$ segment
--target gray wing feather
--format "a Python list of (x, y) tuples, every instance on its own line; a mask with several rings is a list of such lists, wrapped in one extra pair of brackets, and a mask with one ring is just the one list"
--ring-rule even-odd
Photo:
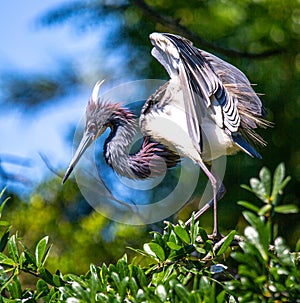
[(237, 132), (240, 125), (240, 118), (237, 105), (237, 99), (230, 94), (228, 92), (221, 79), (215, 71), (213, 67), (210, 63), (201, 53), (201, 51), (194, 47), (191, 42), (178, 36), (169, 34), (164, 35), (169, 38), (177, 49), (180, 56), (180, 60), (178, 63), (178, 72), (184, 95), (187, 113), (188, 127), (190, 134), (195, 143), (199, 144), (200, 137), (200, 133), (199, 129), (201, 120), (201, 108), (203, 108), (201, 102), (204, 103), (207, 108), (211, 105), (211, 98), (213, 94), (222, 108), (223, 115), (222, 120), (223, 128), (232, 133)]
[(249, 81), (243, 72), (242, 72), (234, 66), (223, 60), (207, 52), (203, 51), (199, 49), (199, 51), (203, 56), (211, 65), (215, 71), (222, 81), (228, 92), (228, 94), (232, 96), (232, 99), (237, 99), (238, 107), (240, 113), (241, 119), (241, 127), (248, 129), (255, 128), (259, 125), (264, 124), (262, 120), (259, 118), (264, 116), (265, 112), (264, 106), (259, 98), (253, 89)]

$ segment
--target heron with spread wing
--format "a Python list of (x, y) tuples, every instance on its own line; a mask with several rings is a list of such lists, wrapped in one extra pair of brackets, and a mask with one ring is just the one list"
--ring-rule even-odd
[(265, 145), (264, 141), (254, 130), (259, 126), (265, 127), (269, 124), (263, 118), (265, 111), (261, 102), (244, 74), (234, 66), (209, 53), (197, 48), (188, 40), (178, 35), (163, 33), (151, 33), (150, 40), (153, 45), (152, 54), (164, 67), (170, 76), (170, 80), (163, 85), (151, 96), (146, 101), (140, 115), (139, 124), (144, 140), (140, 150), (134, 154), (129, 154), (129, 149), (136, 131), (137, 126), (133, 114), (120, 104), (111, 104), (98, 98), (98, 92), (101, 82), (96, 84), (86, 110), (86, 126), (82, 140), (68, 168), (63, 180), (65, 182), (81, 156), (89, 145), (109, 127), (111, 131), (104, 145), (104, 155), (107, 162), (118, 174), (131, 178), (142, 178), (159, 175), (164, 172), (160, 160), (164, 160), (168, 168), (176, 165), (181, 157), (188, 157), (198, 164), (207, 176), (212, 186), (213, 192), (213, 200), (195, 214), (195, 220), (212, 204), (214, 205), (214, 222), (213, 235), (218, 235), (217, 214), (217, 200), (222, 197), (223, 189), (221, 181), (208, 168), (205, 163), (224, 155), (233, 154), (241, 150), (253, 157), (262, 158), (253, 146), (254, 144)]

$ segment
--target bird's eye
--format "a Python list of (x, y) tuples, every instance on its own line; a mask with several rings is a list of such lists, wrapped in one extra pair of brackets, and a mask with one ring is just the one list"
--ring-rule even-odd
[(95, 132), (96, 128), (96, 125), (95, 124), (91, 124), (90, 126), (89, 124), (88, 131), (91, 132)]

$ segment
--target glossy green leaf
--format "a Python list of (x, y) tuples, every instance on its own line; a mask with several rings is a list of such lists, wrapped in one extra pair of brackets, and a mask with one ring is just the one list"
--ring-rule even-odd
[(58, 287), (63, 285), (63, 282), (60, 276), (61, 275), (55, 274), (54, 274), (52, 279), (55, 287), (56, 286)]
[(265, 192), (265, 196), (268, 197), (270, 196), (271, 192), (271, 173), (269, 169), (265, 167), (264, 167), (260, 170), (259, 175), (260, 179), (264, 186)]
[(39, 297), (46, 295), (49, 291), (48, 284), (43, 280), (39, 279), (37, 282), (36, 286), (37, 290), (39, 293)]
[(188, 244), (189, 242), (190, 244), (190, 238), (188, 233), (182, 226), (178, 225), (177, 224), (174, 228), (174, 231), (179, 238), (183, 241)]
[(12, 283), (11, 282), (8, 288), (10, 293), (10, 294), (13, 299), (18, 299), (22, 297), (22, 290), (20, 281), (18, 277), (16, 276), (14, 276)]
[(251, 226), (247, 226), (245, 230), (245, 235), (247, 239), (253, 246), (253, 248), (257, 249), (259, 252), (264, 261), (267, 261), (268, 259), (268, 247), (265, 246), (267, 246), (266, 243), (262, 242), (260, 236), (259, 232), (253, 227)]
[(2, 236), (0, 242), (0, 252), (3, 252), (7, 244), (9, 238), (10, 232), (8, 229)]
[(278, 194), (280, 193), (282, 185), (282, 181), (284, 180), (285, 174), (285, 168), (284, 163), (280, 163), (275, 170), (273, 178), (273, 186), (272, 193), (271, 197), (272, 201), (275, 201)]
[(182, 248), (182, 246), (180, 245), (178, 245), (173, 242), (167, 242), (168, 247), (172, 248), (171, 249), (176, 251)]
[[(0, 218), (1, 218), (3, 210), (7, 202), (10, 198), (9, 196), (8, 198), (7, 198), (2, 202), (0, 204), (1, 204), (0, 207)], [(4, 188), (0, 193), (0, 199), (1, 199), (5, 192), (6, 188)]]
[[(152, 255), (158, 258), (159, 260), (164, 261), (165, 259), (165, 255), (164, 251), (162, 247), (156, 243), (150, 242), (152, 243), (148, 243), (148, 247), (149, 247), (148, 251), (152, 251)], [(144, 248), (145, 250), (145, 245)]]
[(260, 179), (255, 178), (251, 178), (250, 180), (250, 184), (253, 192), (255, 193), (257, 197), (265, 203), (267, 202), (267, 199), (268, 197), (264, 183), (259, 180)]
[(204, 243), (208, 240), (208, 236), (206, 232), (203, 228), (199, 227), (199, 234), (201, 238), (203, 243)]
[(155, 292), (156, 296), (163, 302), (165, 302), (167, 299), (167, 292), (164, 286), (160, 284), (156, 287)]
[(23, 264), (25, 263), (26, 259), (26, 257), (24, 251), (22, 251), (19, 258), (19, 263), (20, 269), (23, 269)]
[(48, 236), (46, 236), (40, 240), (36, 246), (35, 253), (36, 264), (39, 269), (43, 264), (45, 259), (45, 257), (48, 241)]
[(118, 289), (121, 301), (122, 302), (124, 301), (125, 293), (126, 295), (127, 286), (129, 282), (129, 277), (124, 277), (126, 278), (123, 278), (118, 286)]
[(136, 296), (137, 293), (139, 288), (135, 278), (134, 277), (130, 277), (129, 282), (129, 288), (133, 296)]
[(242, 188), (250, 192), (253, 192), (252, 188), (249, 186), (245, 184), (241, 184), (241, 188)]
[(294, 213), (298, 213), (299, 210), (297, 206), (292, 204), (288, 204), (284, 205), (281, 205), (277, 206), (276, 205), (274, 209), (276, 213), (287, 214)]
[(197, 246), (195, 248), (198, 253), (202, 254), (206, 254), (207, 252), (204, 248)]
[(189, 292), (182, 284), (176, 283), (174, 286), (175, 291), (179, 298), (180, 302), (185, 303), (190, 303), (189, 298)]
[(96, 266), (92, 264), (90, 266), (90, 279), (89, 283), (90, 295), (93, 299), (96, 296), (97, 290), (100, 283), (98, 276), (98, 271)]
[(19, 256), (18, 248), (17, 244), (16, 237), (17, 236), (13, 235), (9, 238), (7, 245), (9, 254), (12, 259), (16, 262), (18, 262)]
[(195, 244), (198, 236), (199, 234), (199, 221), (195, 222), (192, 222), (190, 227), (190, 231), (191, 239), (192, 244)]
[(259, 207), (258, 207), (252, 203), (247, 201), (238, 201), (237, 204), (242, 206), (246, 208), (255, 212), (256, 214), (259, 210)]
[(110, 275), (113, 280), (115, 284), (115, 285), (119, 285), (120, 283), (120, 279), (118, 273), (114, 272), (112, 272), (111, 275)]
[(40, 267), (39, 273), (41, 278), (48, 284), (55, 286), (54, 282), (53, 281), (53, 276), (47, 269), (42, 267), (41, 269)]
[(129, 275), (129, 271), (127, 262), (124, 260), (127, 260), (123, 258), (118, 260), (116, 265), (116, 269), (120, 277), (120, 279), (122, 279), (127, 276)]
[(0, 264), (5, 265), (13, 266), (15, 265), (15, 261), (7, 256), (3, 253), (0, 253)]
[(261, 219), (256, 215), (253, 213), (248, 211), (244, 211), (243, 214), (243, 215), (250, 225), (253, 226), (258, 227), (256, 226), (261, 225)]
[(230, 245), (233, 240), (236, 233), (235, 229), (234, 231), (233, 229), (226, 237), (226, 239), (220, 248), (217, 253), (217, 256), (219, 256), (223, 254), (227, 249)]
[(265, 205), (261, 208), (259, 209), (258, 214), (258, 215), (263, 216), (270, 212), (272, 210), (273, 206), (271, 204), (267, 204)]

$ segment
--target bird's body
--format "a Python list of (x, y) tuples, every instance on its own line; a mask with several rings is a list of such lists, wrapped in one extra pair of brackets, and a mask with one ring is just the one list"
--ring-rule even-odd
[(176, 80), (170, 80), (162, 87), (150, 97), (144, 105), (140, 119), (140, 127), (145, 136), (151, 136), (155, 141), (160, 142), (184, 157), (190, 158), (195, 162), (202, 160), (208, 162), (226, 154), (233, 154), (239, 150), (232, 140), (216, 122), (215, 116), (220, 115), (221, 107), (216, 107), (214, 113), (209, 107), (208, 112), (203, 111), (204, 114), (201, 120), (202, 138), (202, 144), (201, 153), (194, 147), (193, 142), (189, 134), (182, 90)]
[[(66, 180), (86, 148), (108, 127), (112, 130), (104, 145), (104, 155), (107, 162), (118, 174), (131, 178), (143, 178), (157, 175), (164, 172), (166, 168), (177, 165), (180, 156), (189, 158), (199, 165), (208, 177), (212, 185), (213, 190), (214, 218), (214, 234), (218, 234), (217, 225), (217, 209), (216, 204), (221, 183), (204, 164), (223, 155), (231, 155), (241, 150), (253, 157), (262, 158), (251, 143), (265, 145), (264, 141), (254, 130), (259, 126), (266, 126), (267, 122), (263, 120), (264, 112), (264, 107), (244, 74), (234, 66), (209, 53), (194, 47), (190, 41), (177, 35), (154, 33), (149, 36), (153, 45), (152, 54), (164, 67), (171, 78), (148, 98), (143, 107), (139, 121), (140, 129), (145, 139), (140, 151), (134, 154), (129, 154), (130, 148), (136, 129), (137, 123), (132, 113), (118, 104), (111, 104), (98, 99), (98, 91), (102, 82), (97, 82), (86, 110), (86, 126), (83, 138), (71, 162), (63, 180)], [(201, 215), (201, 209), (194, 217)], [(162, 159), (165, 165), (161, 163)]]

